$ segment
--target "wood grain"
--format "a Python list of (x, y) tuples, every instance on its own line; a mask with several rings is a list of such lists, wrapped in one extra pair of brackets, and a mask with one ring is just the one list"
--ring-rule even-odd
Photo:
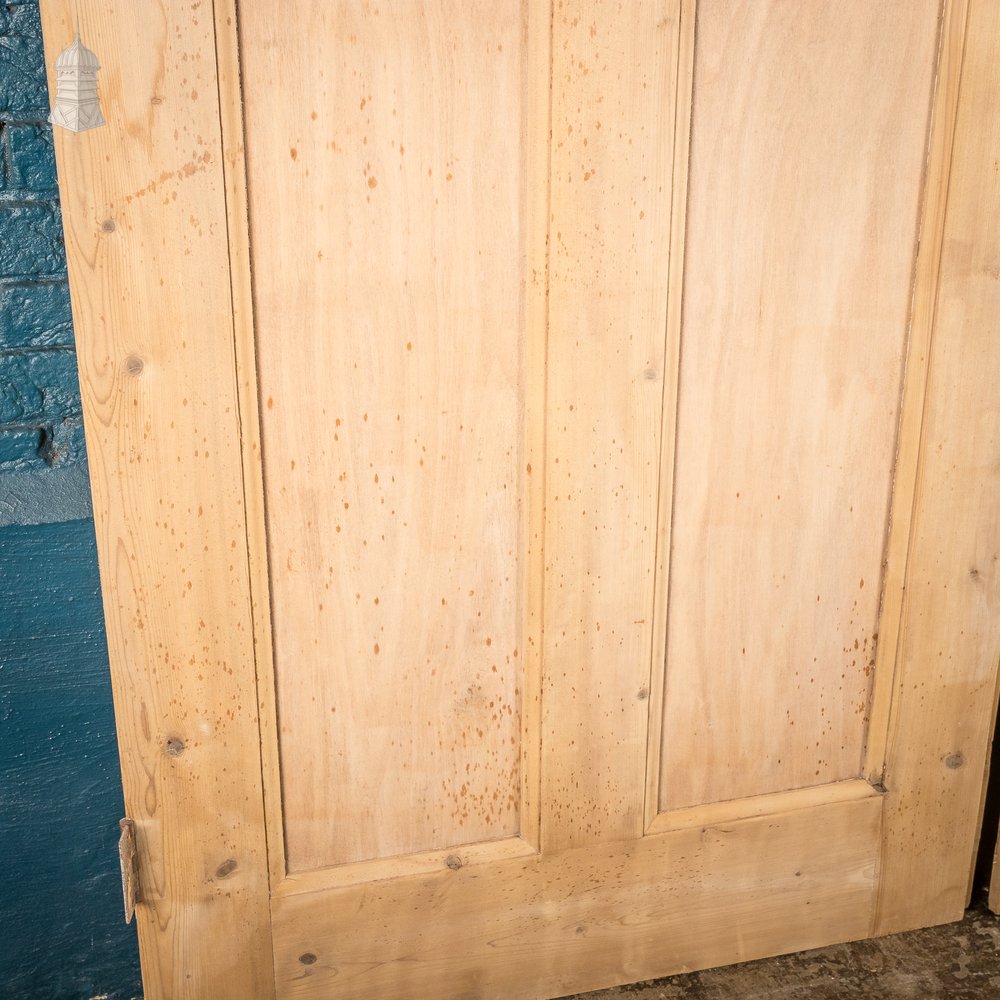
[(887, 794), (877, 933), (959, 919), (967, 902), (991, 729), (996, 712), (1000, 634), (1000, 387), (996, 374), (1000, 369), (1000, 241), (995, 222), (1000, 213), (1000, 174), (996, 155), (1000, 144), (1000, 67), (994, 55), (1000, 34), (1000, 5), (974, 0), (969, 7), (939, 278), (920, 442), (914, 514), (902, 612), (901, 639), (890, 724), (885, 782)]
[(796, 4), (700, 0), (698, 12), (674, 493), (660, 807), (670, 809), (857, 777), (865, 733), (917, 223), (937, 40), (937, 7), (900, 1)]
[(968, 0), (944, 4), (932, 116), (907, 348), (906, 369), (899, 427), (888, 540), (870, 714), (863, 771), (871, 782), (883, 782), (890, 707), (894, 686), (894, 672), (899, 646), (907, 558), (911, 539), (920, 444), (929, 362), (929, 348), (936, 315), (942, 250), (968, 12)]
[(269, 883), (273, 890), (287, 873), (285, 854), (270, 606), (270, 585), (267, 558), (259, 393), (256, 363), (245, 146), (236, 0), (217, 0), (213, 7), (216, 24), (216, 49), (225, 180), (231, 288), (243, 470), (243, 490), (247, 528), (246, 552), (249, 574), (257, 687), (260, 755), (268, 848)]
[(136, 913), (146, 998), (265, 997), (274, 994), (244, 511), (213, 20), (206, 11), (165, 18), (162, 9), (114, 1), (97, 6), (51, 0), (41, 6), (48, 67), (71, 40), (78, 22), (102, 64), (99, 86), (107, 125), (79, 135), (54, 130), (126, 807), (135, 824), (142, 890)]
[(680, 3), (636, 3), (614, 6), (582, 0), (556, 10), (553, 25), (553, 73), (550, 294), (546, 458), (546, 554), (543, 717), (542, 847), (549, 850), (641, 835), (643, 826), (661, 418), (665, 372), (666, 272), (670, 239), (676, 74)]
[(524, 574), (525, 647), (523, 651), (523, 694), (521, 700), (521, 839), (539, 850), (540, 844), (542, 743), (542, 690), (545, 577), (545, 471), (551, 205), (550, 201), (552, 49), (552, 0), (537, 0), (527, 6), (527, 55), (526, 102), (531, 111), (525, 124), (525, 170), (527, 226), (526, 317), (524, 417), (522, 431), (526, 473), (523, 520), (526, 529), (522, 537), (522, 565)]
[(284, 4), (279, 18), (268, 5), (246, 5), (240, 12), (251, 234), (285, 841), (290, 872), (512, 836), (520, 831), (523, 654), (526, 646), (529, 458), (524, 441), (527, 340), (545, 333), (528, 327), (529, 250), (539, 246), (527, 208), (528, 140), (544, 140), (532, 119), (548, 110), (528, 81), (539, 68), (528, 64), (528, 33), (541, 30), (522, 3), (403, 4), (385, 12), (366, 3)]
[(487, 872), (469, 869), (275, 901), (277, 983), (279, 995), (297, 998), (500, 997), (539, 999), (867, 936), (872, 911), (880, 808), (878, 797), (731, 823), (683, 830), (630, 843), (596, 845), (502, 864)]

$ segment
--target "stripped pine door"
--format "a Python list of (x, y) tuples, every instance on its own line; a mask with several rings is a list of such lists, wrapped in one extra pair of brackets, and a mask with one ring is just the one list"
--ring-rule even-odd
[(49, 65), (78, 26), (100, 60), (104, 128), (56, 139), (126, 797), (140, 849), (138, 918), (146, 997), (544, 997), (957, 919), (967, 902), (1000, 652), (1000, 240), (994, 222), (1000, 212), (1000, 5), (989, 2), (710, 0), (357, 0), (143, 4), (49, 0), (42, 8)]

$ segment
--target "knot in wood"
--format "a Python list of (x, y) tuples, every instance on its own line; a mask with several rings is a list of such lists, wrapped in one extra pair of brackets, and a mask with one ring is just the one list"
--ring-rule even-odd
[(238, 863), (236, 859), (229, 858), (219, 866), (216, 871), (216, 879), (224, 879), (230, 876), (238, 867)]

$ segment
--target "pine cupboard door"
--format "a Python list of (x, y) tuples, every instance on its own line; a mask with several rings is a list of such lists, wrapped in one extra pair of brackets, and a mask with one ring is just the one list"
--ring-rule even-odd
[(98, 57), (105, 127), (55, 134), (127, 808), (137, 827), (140, 891), (137, 916), (147, 998), (545, 997), (954, 920), (968, 900), (1000, 654), (1000, 168), (1000, 6), (988, 0), (806, 0), (363, 0), (160, 3), (46, 1), (42, 7), (48, 65), (79, 29)]

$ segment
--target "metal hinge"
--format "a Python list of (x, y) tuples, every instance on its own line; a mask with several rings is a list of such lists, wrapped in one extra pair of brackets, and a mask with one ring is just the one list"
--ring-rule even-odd
[(118, 847), (121, 873), (125, 923), (130, 924), (134, 916), (135, 906), (139, 898), (138, 859), (135, 836), (135, 825), (133, 820), (127, 817), (120, 820), (120, 835)]

